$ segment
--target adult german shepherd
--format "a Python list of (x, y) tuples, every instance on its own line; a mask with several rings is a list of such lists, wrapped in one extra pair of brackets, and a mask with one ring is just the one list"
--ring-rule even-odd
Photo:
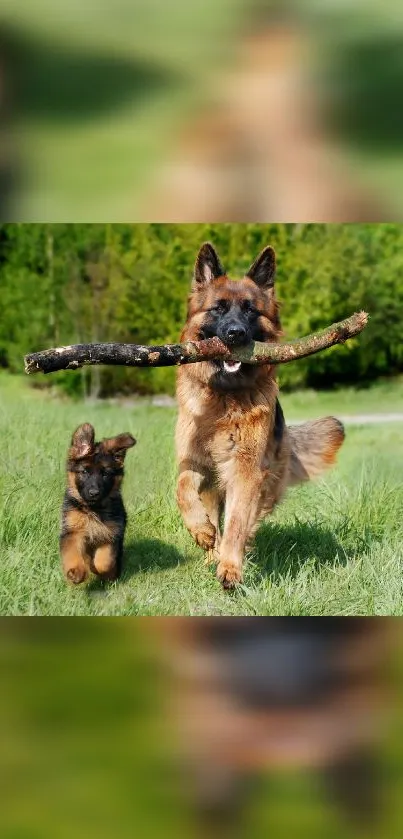
[[(208, 552), (207, 562), (213, 559), (217, 562), (217, 576), (225, 588), (231, 588), (242, 580), (242, 569), (245, 550), (261, 519), (273, 510), (289, 485), (313, 478), (333, 463), (344, 438), (343, 426), (336, 418), (328, 417), (309, 422), (297, 427), (286, 427), (278, 398), (275, 367), (267, 364), (255, 366), (232, 361), (207, 361), (178, 368), (177, 389), (179, 408), (176, 436), (176, 446), (179, 469), (177, 499), (185, 524), (197, 543)], [(227, 276), (216, 252), (210, 243), (204, 243), (197, 256), (186, 324), (180, 340), (207, 338), (217, 336), (229, 347), (239, 347), (253, 340), (268, 342), (278, 341), (282, 333), (274, 287), (276, 263), (274, 249), (269, 246), (262, 251), (241, 281), (233, 281)], [(220, 533), (220, 517), (225, 510), (224, 527)]]

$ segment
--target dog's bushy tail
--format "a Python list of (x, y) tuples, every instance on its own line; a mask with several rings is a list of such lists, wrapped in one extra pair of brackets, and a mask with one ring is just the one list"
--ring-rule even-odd
[(288, 428), (291, 444), (289, 484), (290, 485), (313, 479), (335, 463), (337, 453), (343, 442), (345, 436), (343, 424), (334, 417), (326, 417), (306, 422), (298, 426), (292, 426)]

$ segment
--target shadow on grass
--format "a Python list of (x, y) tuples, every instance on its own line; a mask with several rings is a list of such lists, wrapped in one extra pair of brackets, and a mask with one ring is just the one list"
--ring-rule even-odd
[[(123, 559), (123, 569), (117, 585), (124, 583), (140, 572), (155, 571), (163, 571), (180, 565), (184, 565), (186, 561), (184, 557), (171, 545), (156, 539), (141, 539), (134, 540), (125, 545)], [(90, 594), (107, 590), (111, 584), (94, 575), (87, 584), (87, 590)]]
[(314, 568), (318, 570), (321, 566), (338, 564), (345, 566), (349, 560), (362, 554), (366, 548), (365, 544), (358, 540), (354, 546), (343, 544), (338, 540), (337, 535), (333, 530), (311, 522), (296, 522), (292, 524), (266, 523), (259, 529), (255, 542), (253, 559), (263, 576), (270, 577), (275, 581), (287, 575), (294, 579), (302, 569), (305, 563), (314, 561)]
[(157, 539), (140, 539), (129, 542), (124, 549), (123, 570), (121, 580), (125, 582), (139, 572), (156, 571), (163, 571), (186, 563), (184, 556), (178, 552), (174, 546)]

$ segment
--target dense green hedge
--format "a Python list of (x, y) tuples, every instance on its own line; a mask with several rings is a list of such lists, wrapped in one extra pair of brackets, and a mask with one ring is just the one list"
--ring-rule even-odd
[[(334, 383), (365, 381), (403, 370), (403, 226), (391, 224), (373, 225), (320, 225), (316, 224), (134, 225), (56, 225), (17, 224), (0, 226), (0, 364), (14, 371), (21, 371), (23, 354), (57, 344), (96, 340), (159, 343), (176, 341), (185, 317), (186, 302), (196, 251), (207, 238), (214, 242), (231, 277), (241, 276), (261, 248), (269, 242), (276, 248), (278, 260), (277, 293), (282, 303), (282, 321), (287, 338), (297, 337), (342, 318), (360, 308), (369, 310), (371, 317), (369, 327), (359, 338), (314, 357), (281, 368), (281, 384), (288, 388), (307, 385), (326, 388)], [(57, 382), (68, 392), (108, 395), (118, 392), (150, 392), (173, 391), (174, 371), (166, 368), (149, 371), (113, 367), (66, 373), (40, 381), (45, 384)]]

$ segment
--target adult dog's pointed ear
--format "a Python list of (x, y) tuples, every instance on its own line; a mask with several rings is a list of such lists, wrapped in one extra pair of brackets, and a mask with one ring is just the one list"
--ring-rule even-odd
[(225, 275), (225, 271), (221, 263), (217, 253), (211, 243), (207, 242), (202, 245), (197, 256), (195, 264), (193, 284), (193, 289), (207, 284), (213, 280)]
[(136, 439), (129, 433), (123, 433), (112, 438), (104, 439), (101, 444), (104, 451), (113, 455), (123, 462), (128, 449), (132, 447), (136, 444)]
[(253, 280), (258, 286), (264, 289), (273, 288), (276, 270), (276, 262), (275, 251), (271, 246), (267, 246), (259, 255), (246, 273), (246, 276)]
[(94, 450), (95, 431), (92, 425), (88, 423), (84, 423), (77, 428), (73, 434), (70, 447), (69, 456), (71, 459), (78, 460), (90, 456)]

